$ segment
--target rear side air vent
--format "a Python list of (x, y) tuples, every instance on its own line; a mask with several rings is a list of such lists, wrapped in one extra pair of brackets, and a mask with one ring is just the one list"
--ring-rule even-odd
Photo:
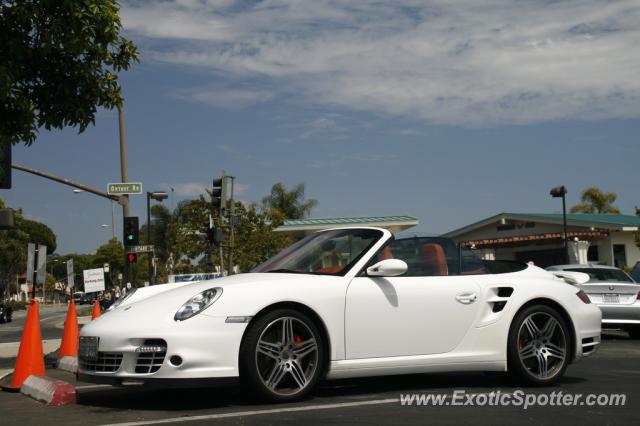
[(493, 295), (488, 300), (491, 307), (491, 310), (494, 314), (502, 311), (506, 305), (514, 290), (513, 287), (502, 286), (500, 287), (495, 287), (492, 289)]
[(503, 297), (507, 298), (511, 296), (513, 292), (513, 288), (509, 287), (499, 287), (497, 293), (498, 297)]

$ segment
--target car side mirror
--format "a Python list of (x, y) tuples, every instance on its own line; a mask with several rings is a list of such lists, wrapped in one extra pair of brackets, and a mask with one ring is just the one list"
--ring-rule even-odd
[(370, 267), (366, 271), (368, 276), (381, 277), (391, 277), (398, 276), (403, 274), (407, 271), (408, 267), (405, 261), (397, 259), (387, 259), (379, 262)]

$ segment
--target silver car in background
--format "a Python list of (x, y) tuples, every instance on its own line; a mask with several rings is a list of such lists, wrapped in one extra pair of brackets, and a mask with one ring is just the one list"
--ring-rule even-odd
[(586, 283), (579, 286), (588, 296), (592, 303), (599, 307), (602, 312), (602, 323), (604, 328), (620, 328), (626, 330), (632, 338), (640, 338), (640, 284), (636, 283), (630, 276), (620, 269), (611, 266), (592, 264), (571, 264), (547, 267), (548, 271), (566, 271), (587, 273), (591, 279)]

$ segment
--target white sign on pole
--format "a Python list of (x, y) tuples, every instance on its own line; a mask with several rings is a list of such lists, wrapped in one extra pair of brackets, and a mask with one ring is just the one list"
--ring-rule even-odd
[(90, 293), (103, 291), (105, 290), (104, 269), (102, 268), (96, 268), (98, 269), (83, 270), (84, 285), (84, 289), (85, 293)]
[(27, 264), (27, 271), (26, 284), (33, 284), (34, 273), (35, 255), (35, 243), (28, 243)]
[(73, 259), (69, 259), (66, 263), (67, 271), (67, 286), (71, 288), (75, 287), (74, 286), (74, 276)]
[(47, 247), (44, 245), (38, 244), (37, 269), (37, 273), (36, 280), (37, 284), (44, 285), (46, 276), (46, 265)]

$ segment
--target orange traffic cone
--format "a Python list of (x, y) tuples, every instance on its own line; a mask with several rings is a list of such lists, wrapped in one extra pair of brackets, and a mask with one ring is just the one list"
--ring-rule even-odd
[(79, 332), (77, 316), (75, 304), (73, 300), (71, 300), (65, 322), (64, 330), (58, 357), (61, 358), (65, 356), (78, 357), (78, 350)]
[(92, 316), (92, 320), (94, 320), (100, 316), (101, 314), (101, 310), (99, 302), (96, 299), (93, 309)]
[(31, 299), (27, 314), (13, 376), (10, 388), (18, 389), (27, 378), (31, 375), (45, 375), (44, 358), (39, 319), (39, 310), (37, 301)]

